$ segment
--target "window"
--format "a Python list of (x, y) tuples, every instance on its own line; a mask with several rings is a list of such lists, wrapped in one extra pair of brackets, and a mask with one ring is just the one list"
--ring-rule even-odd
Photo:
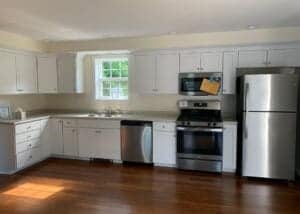
[(128, 100), (128, 58), (95, 58), (95, 81), (96, 99), (101, 100)]

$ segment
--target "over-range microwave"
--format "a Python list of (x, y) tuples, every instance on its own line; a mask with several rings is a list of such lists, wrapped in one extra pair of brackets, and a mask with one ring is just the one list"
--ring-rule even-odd
[(178, 80), (179, 87), (178, 85), (179, 93), (180, 95), (199, 96), (219, 96), (222, 90), (222, 73), (220, 72), (194, 72), (192, 73), (179, 73), (179, 82)]

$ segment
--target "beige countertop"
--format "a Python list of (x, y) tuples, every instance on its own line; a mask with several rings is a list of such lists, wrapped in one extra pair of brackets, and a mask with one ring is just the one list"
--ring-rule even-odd
[(46, 119), (51, 118), (74, 119), (92, 119), (113, 120), (139, 120), (163, 122), (175, 122), (177, 118), (178, 114), (173, 112), (141, 112), (137, 113), (126, 113), (111, 117), (107, 117), (95, 114), (96, 115), (85, 113), (43, 113), (29, 116), (25, 119), (22, 120), (18, 119), (7, 119), (1, 120), (0, 118), (0, 124), (18, 124), (30, 122), (38, 120)]
[[(178, 112), (140, 112), (126, 113), (111, 117), (107, 117), (95, 114), (94, 115), (96, 116), (91, 116), (91, 114), (87, 113), (73, 113), (67, 112), (69, 113), (57, 112), (45, 112), (43, 113), (33, 114), (22, 120), (19, 119), (3, 120), (0, 119), (0, 124), (18, 124), (30, 122), (38, 120), (46, 119), (51, 118), (74, 119), (91, 119), (114, 120), (138, 120), (158, 122), (175, 122), (178, 116)], [(225, 117), (224, 116), (223, 121), (227, 123), (237, 123), (237, 120), (231, 117)]]

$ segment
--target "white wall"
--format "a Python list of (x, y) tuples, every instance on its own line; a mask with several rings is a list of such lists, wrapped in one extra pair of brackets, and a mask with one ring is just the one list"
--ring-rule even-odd
[(232, 45), (243, 45), (265, 43), (291, 42), (300, 41), (300, 28), (294, 27), (288, 28), (278, 28), (268, 29), (246, 30), (241, 31), (219, 32), (195, 34), (175, 35), (170, 35), (151, 37), (143, 37), (121, 38), (104, 39), (83, 41), (57, 42), (49, 43), (49, 50), (53, 52), (70, 51), (80, 51), (103, 50), (122, 50), (157, 49), (164, 48), (187, 47), (221, 46)]

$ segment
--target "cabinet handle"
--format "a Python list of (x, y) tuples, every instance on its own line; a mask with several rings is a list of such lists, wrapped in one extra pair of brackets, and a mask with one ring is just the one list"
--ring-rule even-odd
[(76, 129), (73, 129), (72, 131), (73, 133), (76, 132)]
[(29, 143), (29, 147), (32, 147), (31, 143), (30, 145)]
[(27, 135), (27, 139), (30, 139), (31, 138), (30, 134), (28, 137)]
[(17, 89), (17, 91), (22, 92), (24, 90), (22, 89)]
[(31, 129), (31, 126), (28, 126), (27, 129)]
[(99, 131), (94, 131), (98, 134), (100, 134), (102, 132), (98, 130)]

